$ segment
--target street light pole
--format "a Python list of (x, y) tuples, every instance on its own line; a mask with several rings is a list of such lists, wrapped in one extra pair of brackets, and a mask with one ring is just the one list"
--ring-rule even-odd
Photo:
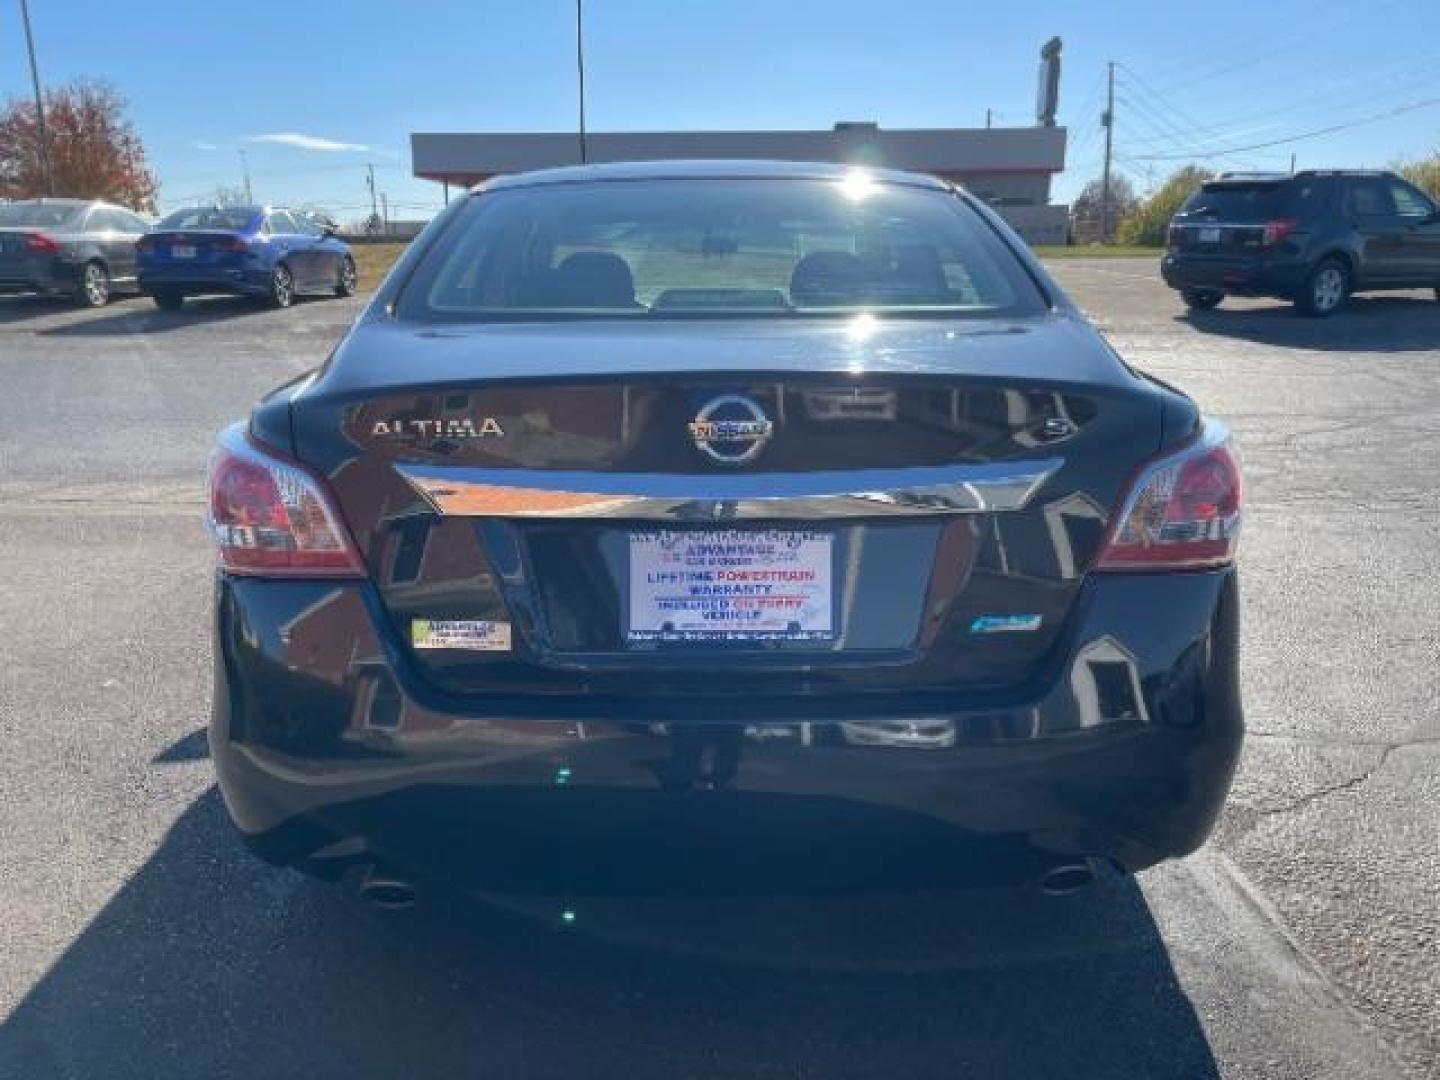
[(43, 194), (47, 196), (51, 194), (51, 177), (48, 132), (45, 117), (43, 98), (39, 77), (27, 0), (19, 0), (26, 39), (37, 117), (37, 128), (39, 139), (39, 153), (42, 174)]
[(585, 109), (585, 74), (583, 32), (583, 0), (576, 0), (575, 6), (576, 22), (576, 47), (578, 82), (578, 126), (580, 161), (583, 164), (588, 162), (588, 154)]
[(247, 205), (253, 205), (254, 200), (253, 197), (251, 179), (248, 163), (248, 159), (244, 148), (239, 148), (238, 152), (242, 167), (243, 185), (245, 197)]

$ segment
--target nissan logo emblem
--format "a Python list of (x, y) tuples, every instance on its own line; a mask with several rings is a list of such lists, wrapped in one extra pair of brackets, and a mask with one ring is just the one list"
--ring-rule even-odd
[(741, 465), (753, 460), (762, 450), (773, 433), (773, 424), (758, 404), (750, 398), (736, 394), (725, 394), (711, 399), (702, 406), (688, 426), (691, 439), (698, 450), (714, 462), (725, 465)]

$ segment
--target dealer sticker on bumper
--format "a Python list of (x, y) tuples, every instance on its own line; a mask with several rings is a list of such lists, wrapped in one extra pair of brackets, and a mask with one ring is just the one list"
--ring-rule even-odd
[(833, 536), (824, 532), (780, 530), (661, 531), (629, 534), (629, 613), (626, 634), (628, 641), (813, 641), (833, 639)]
[(413, 619), (412, 624), (412, 643), (416, 649), (463, 649), (479, 651), (509, 651), (511, 647), (511, 625), (507, 622), (472, 620), (433, 620)]

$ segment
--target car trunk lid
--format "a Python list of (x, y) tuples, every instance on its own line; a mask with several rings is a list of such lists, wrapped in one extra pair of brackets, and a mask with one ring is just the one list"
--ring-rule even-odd
[(409, 663), (447, 692), (630, 693), (644, 671), (646, 692), (716, 696), (903, 690), (1004, 690), (1034, 673), (1062, 629), (1127, 475), (1159, 442), (1160, 404), (1144, 383), (1117, 364), (1091, 330), (1063, 316), (1036, 320), (757, 325), (539, 326), (436, 331), (369, 324), (345, 360), (293, 399), (298, 456), (327, 474)]
[(194, 269), (230, 265), (243, 256), (246, 239), (242, 234), (230, 231), (204, 230), (168, 230), (149, 233), (144, 240), (150, 262), (155, 266), (170, 269)]
[[(0, 227), (0, 282), (28, 283), (45, 278), (45, 270), (68, 241), (68, 235), (60, 235), (56, 231), (33, 227)], [(43, 241), (42, 246), (35, 246), (37, 241)]]

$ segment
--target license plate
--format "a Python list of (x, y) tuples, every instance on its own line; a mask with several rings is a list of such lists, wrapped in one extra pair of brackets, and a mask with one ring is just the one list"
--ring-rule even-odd
[(192, 259), (196, 257), (196, 248), (191, 245), (175, 245), (171, 247), (172, 257), (179, 259)]
[(813, 531), (771, 530), (659, 530), (629, 534), (629, 584), (626, 638), (631, 643), (663, 642), (825, 641), (833, 639), (833, 534)]
[(1221, 238), (1221, 229), (1217, 227), (1205, 227), (1198, 230), (1199, 234), (1198, 239), (1200, 243), (1219, 243)]

